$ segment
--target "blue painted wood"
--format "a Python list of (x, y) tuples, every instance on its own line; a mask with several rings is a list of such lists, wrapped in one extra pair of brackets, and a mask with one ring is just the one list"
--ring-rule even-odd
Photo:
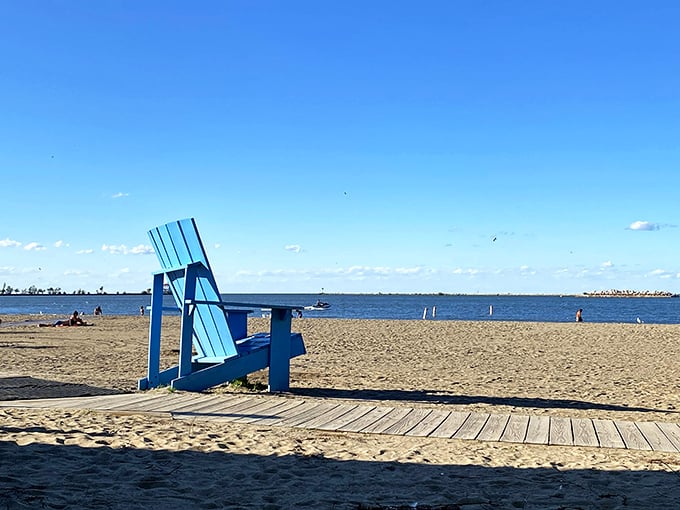
[[(223, 302), (220, 295), (194, 220), (184, 219), (157, 227), (149, 231), (149, 236), (162, 268), (154, 277), (149, 345), (149, 361), (147, 377), (139, 380), (138, 387), (143, 390), (166, 384), (178, 389), (197, 391), (241, 377), (258, 370), (269, 367), (269, 391), (285, 391), (289, 389), (290, 359), (306, 353), (302, 335), (291, 332), (291, 311), (300, 307)], [(159, 372), (162, 302), (162, 288), (164, 278), (168, 284), (176, 305), (181, 311), (179, 364)], [(252, 311), (244, 308), (272, 308), (270, 332), (247, 336), (247, 314)], [(192, 348), (198, 353), (192, 356)]]
[(271, 315), (271, 338), (269, 368), (269, 391), (287, 391), (290, 377), (289, 369), (290, 349), (291, 310), (273, 308)]

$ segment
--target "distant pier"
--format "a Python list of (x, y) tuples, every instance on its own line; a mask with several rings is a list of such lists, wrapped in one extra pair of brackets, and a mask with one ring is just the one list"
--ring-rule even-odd
[(650, 297), (657, 298), (662, 297), (667, 298), (674, 297), (678, 297), (678, 294), (674, 294), (666, 291), (651, 291), (619, 290), (613, 289), (611, 290), (604, 290), (588, 292), (584, 292), (584, 295), (588, 297)]

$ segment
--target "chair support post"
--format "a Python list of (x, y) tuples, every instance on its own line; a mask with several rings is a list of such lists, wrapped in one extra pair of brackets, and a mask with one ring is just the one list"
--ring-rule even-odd
[(163, 289), (164, 273), (154, 274), (152, 288), (149, 336), (148, 369), (147, 375), (149, 387), (155, 387), (159, 384), (160, 361), (160, 348), (162, 319), (163, 297)]
[(290, 309), (273, 308), (271, 314), (270, 333), (271, 337), (270, 344), (269, 377), (269, 392), (289, 391), (290, 366), (290, 354), (291, 326), (292, 314)]

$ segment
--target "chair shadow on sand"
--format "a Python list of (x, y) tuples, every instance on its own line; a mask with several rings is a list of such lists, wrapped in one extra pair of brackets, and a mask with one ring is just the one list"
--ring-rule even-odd
[(72, 383), (42, 379), (32, 377), (30, 376), (10, 375), (8, 376), (0, 376), (0, 399), (5, 401), (12, 400), (39, 399), (54, 398), (77, 397), (119, 394), (123, 392), (114, 389), (97, 387), (84, 384)]
[(321, 398), (329, 398), (353, 400), (388, 401), (399, 401), (415, 403), (424, 403), (458, 405), (482, 404), (523, 408), (560, 409), (571, 409), (628, 412), (656, 412), (675, 413), (679, 412), (666, 409), (656, 409), (564, 399), (550, 399), (526, 397), (498, 397), (479, 395), (460, 395), (434, 390), (384, 390), (362, 389), (355, 390), (345, 389), (317, 388), (296, 388), (291, 390), (294, 395)]

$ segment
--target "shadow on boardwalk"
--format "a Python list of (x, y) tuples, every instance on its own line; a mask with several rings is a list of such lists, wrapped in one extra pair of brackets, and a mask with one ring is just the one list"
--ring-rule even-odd
[(457, 395), (434, 390), (358, 390), (315, 388), (296, 388), (291, 391), (294, 395), (321, 398), (330, 398), (354, 400), (389, 401), (400, 401), (416, 403), (424, 403), (458, 405), (484, 404), (498, 406), (510, 406), (518, 408), (567, 409), (633, 412), (652, 412), (677, 413), (677, 411), (661, 410), (642, 407), (634, 407), (574, 400), (534, 398), (524, 397), (496, 397), (480, 395)]

